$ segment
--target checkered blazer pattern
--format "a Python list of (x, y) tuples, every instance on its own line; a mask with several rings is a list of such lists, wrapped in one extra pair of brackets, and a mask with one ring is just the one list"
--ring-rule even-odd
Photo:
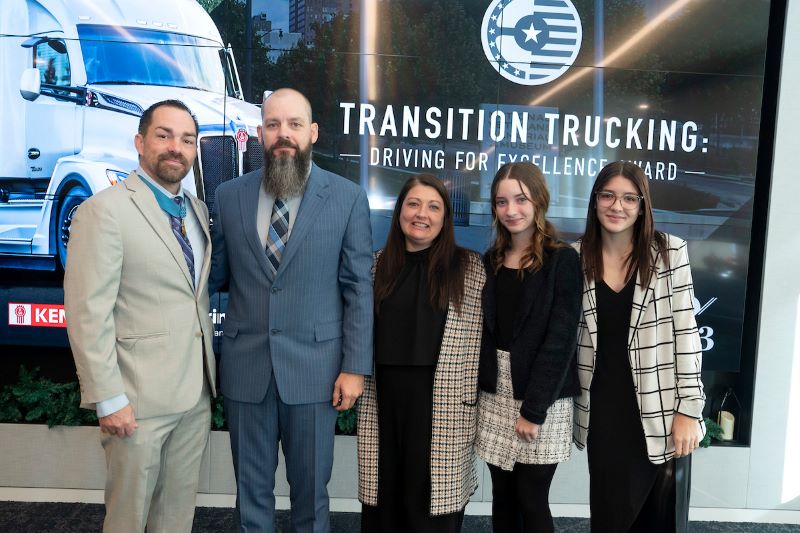
[[(649, 459), (653, 464), (661, 464), (672, 458), (675, 453), (671, 432), (673, 416), (676, 412), (699, 420), (701, 424), (705, 397), (700, 375), (702, 358), (701, 346), (693, 311), (693, 288), (686, 242), (674, 236), (666, 235), (669, 268), (653, 247), (655, 262), (648, 284), (643, 289), (637, 274), (629, 331), (628, 353)], [(581, 450), (585, 447), (590, 419), (590, 392), (596, 354), (597, 338), (597, 317), (595, 283), (587, 281), (584, 272), (583, 315), (579, 325), (578, 366), (581, 394), (575, 401), (574, 441)], [(580, 242), (573, 245), (580, 253)]]
[[(460, 511), (477, 488), (477, 478), (473, 449), (477, 424), (477, 382), (482, 326), (481, 294), (486, 276), (479, 254), (470, 252), (465, 278), (465, 292), (461, 313), (457, 313), (451, 302), (449, 307), (439, 356), (434, 378), (431, 453), (431, 491), (430, 514), (434, 516)], [(359, 401), (358, 418), (358, 459), (359, 483), (358, 498), (364, 504), (376, 506), (378, 502), (378, 472), (379, 440), (375, 383), (371, 376), (367, 376), (363, 395)]]

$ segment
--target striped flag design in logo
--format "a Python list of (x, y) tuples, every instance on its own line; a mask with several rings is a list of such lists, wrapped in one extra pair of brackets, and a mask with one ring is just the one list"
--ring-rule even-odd
[(582, 28), (579, 15), (570, 0), (494, 0), (488, 7), (483, 20), (481, 34), (484, 51), (492, 66), (505, 78), (516, 83), (526, 85), (541, 85), (557, 79), (572, 65), (580, 49), (582, 38)]

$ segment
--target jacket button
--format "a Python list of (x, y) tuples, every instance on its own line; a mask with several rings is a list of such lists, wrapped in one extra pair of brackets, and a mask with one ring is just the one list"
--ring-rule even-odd
[(271, 329), (270, 333), (272, 334), (270, 335), (277, 335), (282, 330), (276, 329)]
[(194, 335), (198, 338), (200, 338), (204, 335), (201, 334), (203, 333), (199, 331)]
[(277, 287), (272, 287), (271, 289), (271, 293), (274, 294), (275, 294), (280, 291), (279, 290)]

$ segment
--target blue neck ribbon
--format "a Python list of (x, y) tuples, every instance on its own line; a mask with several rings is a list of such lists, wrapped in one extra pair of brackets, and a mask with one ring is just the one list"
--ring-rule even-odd
[(155, 198), (161, 209), (171, 216), (182, 219), (186, 217), (187, 213), (187, 209), (186, 205), (188, 200), (184, 195), (183, 200), (180, 206), (170, 197), (145, 178), (141, 178), (141, 181), (147, 185), (155, 195)]

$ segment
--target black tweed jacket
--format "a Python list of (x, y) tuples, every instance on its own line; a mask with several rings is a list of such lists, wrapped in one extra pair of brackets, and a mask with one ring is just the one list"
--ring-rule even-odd
[[(569, 246), (546, 253), (543, 268), (525, 278), (513, 327), (513, 335), (510, 351), (512, 384), (515, 399), (524, 400), (519, 413), (526, 419), (538, 425), (544, 422), (547, 410), (557, 399), (577, 396), (580, 392), (576, 359), (577, 334), (581, 313), (582, 275), (578, 253)], [(479, 387), (486, 392), (495, 393), (497, 384), (496, 325), (496, 277), (494, 266), (488, 255), (483, 258), (488, 275), (483, 293), (483, 304), (484, 323), (479, 370)]]

